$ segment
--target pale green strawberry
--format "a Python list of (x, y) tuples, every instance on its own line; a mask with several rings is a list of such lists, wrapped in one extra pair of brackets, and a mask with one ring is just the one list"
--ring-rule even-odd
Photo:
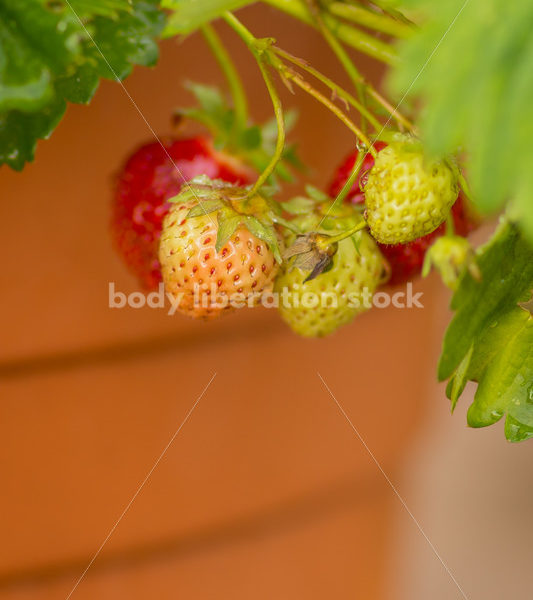
[(443, 161), (432, 160), (425, 157), (420, 145), (416, 142), (400, 141), (391, 144), (380, 151), (370, 172), (364, 190), (365, 200), (367, 209), (365, 215), (373, 237), (381, 243), (391, 245), (413, 241), (434, 231), (447, 217), (451, 208), (458, 196), (458, 185), (452, 169)]
[[(386, 270), (385, 262), (374, 240), (363, 230), (350, 237), (338, 242), (337, 250), (332, 259), (331, 266), (313, 279), (306, 281), (311, 272), (293, 266), (292, 261), (285, 261), (275, 281), (274, 291), (278, 293), (279, 311), (282, 318), (297, 334), (307, 337), (321, 337), (332, 333), (342, 326), (353, 320), (355, 316), (369, 309), (372, 304), (372, 296), (377, 286), (383, 281)], [(354, 217), (347, 219), (340, 219), (334, 230), (321, 228), (319, 232), (337, 233), (341, 227), (348, 230), (354, 222)], [(329, 216), (325, 223), (331, 225), (332, 220)], [(309, 216), (302, 219), (309, 225)]]
[(433, 265), (439, 271), (443, 281), (450, 288), (455, 291), (458, 286), (462, 276), (468, 270), (474, 278), (478, 279), (480, 276), (480, 272), (475, 262), (475, 255), (473, 249), (468, 240), (462, 237), (453, 235), (451, 236), (446, 235), (436, 240), (426, 253), (422, 275), (426, 276)]

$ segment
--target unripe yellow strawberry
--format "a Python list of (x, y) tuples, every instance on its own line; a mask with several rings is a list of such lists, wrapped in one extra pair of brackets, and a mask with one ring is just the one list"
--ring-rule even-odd
[(365, 199), (367, 209), (365, 215), (373, 237), (383, 244), (396, 244), (409, 242), (433, 232), (446, 218), (458, 195), (458, 186), (454, 175), (450, 167), (442, 161), (432, 160), (425, 157), (421, 148), (416, 142), (394, 142), (380, 151), (370, 172), (364, 189)]
[(192, 184), (171, 201), (171, 208), (164, 220), (159, 249), (159, 258), (166, 290), (177, 302), (177, 311), (195, 318), (211, 319), (235, 308), (233, 300), (240, 306), (244, 305), (253, 306), (258, 304), (262, 293), (271, 290), (278, 267), (276, 255), (281, 259), (277, 245), (277, 237), (269, 217), (267, 204), (259, 196), (246, 199), (247, 190), (218, 181), (212, 181), (205, 178), (193, 180)]

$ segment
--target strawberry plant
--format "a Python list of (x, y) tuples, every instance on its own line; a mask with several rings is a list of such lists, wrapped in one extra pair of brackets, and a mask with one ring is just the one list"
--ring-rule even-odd
[[(438, 372), (454, 408), (468, 380), (478, 383), (475, 398), (467, 416), (471, 427), (484, 427), (504, 418), (506, 438), (515, 442), (533, 437), (533, 126), (529, 107), (533, 91), (533, 6), (529, 0), (517, 0), (511, 9), (501, 0), (272, 0), (261, 2), (312, 27), (339, 60), (351, 83), (348, 90), (302, 58), (291, 55), (274, 38), (257, 38), (236, 13), (251, 0), (21, 0), (16, 3), (0, 0), (0, 161), (18, 170), (33, 159), (37, 140), (49, 136), (64, 113), (67, 102), (89, 103), (102, 77), (122, 80), (135, 64), (154, 65), (157, 59), (157, 38), (202, 33), (226, 76), (231, 102), (218, 90), (202, 84), (188, 84), (198, 104), (179, 108), (173, 118), (185, 123), (197, 121), (208, 131), (204, 134), (148, 142), (130, 156), (116, 182), (111, 231), (117, 248), (144, 288), (153, 289), (162, 281), (181, 313), (197, 318), (215, 318), (236, 308), (228, 299), (236, 293), (241, 306), (256, 306), (264, 294), (279, 294), (285, 302), (277, 305), (282, 318), (297, 334), (312, 338), (331, 334), (372, 306), (372, 295), (380, 285), (399, 285), (434, 268), (454, 291), (452, 307), (455, 313), (445, 337)], [(306, 178), (293, 146), (287, 140), (295, 114), (281, 104), (279, 85), (314, 98), (354, 135), (353, 150), (334, 175), (327, 193), (305, 185), (303, 193), (282, 203), (280, 194), (286, 181)], [(259, 126), (250, 119), (245, 84), (212, 24), (215, 20), (235, 32), (255, 59), (272, 105), (273, 119)], [(372, 85), (360, 70), (353, 49), (389, 67), (382, 90)], [(465, 236), (484, 220), (500, 221), (489, 241), (475, 250)], [(330, 304), (313, 303), (323, 295), (336, 300)]]

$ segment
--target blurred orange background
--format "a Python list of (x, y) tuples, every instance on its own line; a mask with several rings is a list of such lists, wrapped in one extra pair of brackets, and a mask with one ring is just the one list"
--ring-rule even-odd
[[(356, 598), (371, 600), (389, 597), (390, 553), (398, 539), (397, 519), (415, 527), (406, 514), (397, 514), (398, 499), (319, 378), (319, 372), (388, 476), (396, 481), (434, 395), (447, 410), (442, 388), (433, 382), (445, 314), (446, 297), (433, 277), (415, 284), (425, 295), (425, 310), (373, 310), (331, 338), (314, 342), (296, 338), (270, 310), (244, 311), (208, 325), (166, 315), (164, 310), (108, 308), (108, 282), (127, 294), (137, 285), (112, 249), (108, 228), (113, 178), (125, 157), (137, 146), (152, 139), (149, 129), (118, 84), (104, 81), (90, 107), (72, 106), (51, 139), (39, 144), (36, 161), (19, 174), (1, 169), (0, 230), (4, 251), (0, 280), (2, 310), (0, 314), (0, 459), (2, 478), (0, 505), (0, 600), (65, 599), (214, 374), (215, 378), (76, 589), (73, 598), (293, 599)], [(199, 35), (181, 42), (164, 42), (156, 69), (138, 68), (124, 84), (153, 129), (160, 135), (171, 133), (171, 112), (192, 101), (181, 85), (188, 80), (223, 84), (222, 76)], [(285, 107), (298, 106), (301, 118), (292, 138), (298, 139), (302, 158), (313, 170), (307, 179), (322, 188), (353, 143), (348, 131), (311, 98), (283, 90)], [(305, 58), (339, 82), (347, 82), (341, 69), (316, 34), (266, 7), (243, 10), (242, 17), (257, 36), (275, 35), (283, 48)], [(259, 121), (270, 117), (271, 107), (257, 68), (238, 38), (219, 28), (246, 79), (254, 115)], [(379, 66), (364, 57), (358, 57), (363, 71), (376, 81), (383, 76)]]

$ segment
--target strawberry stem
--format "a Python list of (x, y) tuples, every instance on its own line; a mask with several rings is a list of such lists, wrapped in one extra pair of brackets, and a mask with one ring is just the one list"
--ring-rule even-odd
[(367, 224), (364, 220), (350, 229), (339, 234), (335, 236), (330, 236), (316, 243), (320, 245), (330, 246), (333, 244), (343, 241), (345, 239), (349, 238), (358, 232), (363, 230), (367, 228)]
[(414, 131), (414, 127), (413, 123), (398, 110), (399, 107), (393, 107), (388, 100), (381, 95), (377, 90), (368, 84), (367, 85), (368, 94), (376, 101), (389, 113), (390, 117), (396, 120), (400, 128), (404, 128), (410, 131)]
[(450, 236), (451, 237), (455, 235), (455, 226), (453, 216), (451, 211), (450, 211), (447, 216), (446, 221), (446, 236)]
[(346, 91), (342, 87), (313, 67), (309, 65), (304, 61), (295, 57), (278, 47), (273, 47), (272, 50), (280, 57), (292, 63), (313, 76), (330, 89), (333, 93), (347, 102), (360, 112), (368, 121), (372, 125), (376, 131), (382, 130), (382, 125), (378, 119), (362, 104)]
[(359, 151), (357, 160), (355, 163), (351, 173), (341, 190), (335, 199), (333, 203), (333, 207), (337, 207), (341, 205), (351, 190), (357, 179), (361, 170), (364, 160), (368, 152)]
[(218, 63), (225, 76), (233, 101), (235, 113), (235, 120), (233, 129), (234, 137), (238, 137), (239, 133), (244, 131), (248, 122), (248, 103), (246, 94), (242, 80), (236, 67), (232, 59), (214, 28), (209, 24), (205, 24), (202, 28), (202, 32)]
[[(378, 131), (383, 131), (382, 125), (367, 107), (360, 104), (354, 97), (333, 81), (322, 73), (310, 65), (304, 60), (296, 57), (278, 47), (273, 47), (272, 51), (282, 58), (299, 67), (316, 78), (359, 111), (372, 125)], [(371, 84), (361, 77), (360, 83), (366, 90), (367, 94), (385, 109), (391, 117), (395, 119), (400, 127), (412, 131), (414, 126), (398, 109), (393, 107)]]
[(301, 75), (286, 66), (282, 73), (285, 79), (294, 83), (303, 90), (315, 98), (334, 114), (355, 134), (362, 144), (366, 146), (374, 157), (378, 154), (371, 144), (367, 136), (337, 105), (315, 88), (307, 81), (302, 78)]
[(257, 192), (273, 173), (277, 165), (282, 158), (285, 145), (285, 121), (281, 101), (274, 83), (266, 60), (269, 54), (269, 49), (274, 40), (268, 39), (263, 40), (257, 39), (231, 12), (226, 12), (223, 17), (227, 24), (241, 37), (255, 57), (264, 80), (272, 102), (278, 131), (276, 145), (274, 153), (269, 163), (250, 190), (248, 197), (254, 196)]
[[(276, 69), (284, 81), (289, 85), (293, 83), (320, 102), (341, 120), (357, 137), (359, 142), (376, 158), (377, 153), (366, 133), (359, 127), (331, 100), (314, 87), (298, 73), (282, 61), (281, 56), (294, 64), (298, 64), (305, 70), (311, 73), (324, 84), (367, 117), (374, 127), (383, 131), (381, 124), (366, 108), (351, 95), (331, 80), (314, 69), (304, 64), (280, 49), (273, 47), (274, 39), (257, 39), (232, 13), (228, 12), (224, 15), (225, 21), (244, 41), (256, 59), (271, 97), (278, 129), (276, 148), (271, 160), (250, 191), (249, 196), (254, 195), (267, 180), (274, 171), (283, 154), (285, 143), (285, 130), (284, 117), (281, 102), (269, 70), (270, 65)], [(345, 186), (341, 192), (345, 195), (339, 200), (340, 204), (351, 188)], [(359, 172), (355, 172), (351, 174), (349, 181), (354, 182)]]
[[(348, 45), (380, 61), (390, 65), (396, 65), (398, 62), (398, 57), (394, 48), (389, 44), (378, 39), (371, 35), (366, 33), (347, 23), (343, 23), (329, 13), (324, 16), (324, 21), (335, 36)], [(264, 0), (264, 2), (311, 26), (316, 26), (304, 3), (299, 0)]]
[(373, 12), (364, 7), (342, 2), (335, 1), (327, 6), (329, 12), (335, 16), (349, 21), (361, 26), (402, 39), (408, 38), (413, 32), (412, 27), (395, 19), (384, 13)]
[[(322, 17), (322, 12), (320, 7), (315, 0), (305, 0), (309, 11), (317, 27), (325, 40), (339, 60), (356, 89), (361, 105), (366, 106), (365, 90), (362, 84), (362, 77), (357, 68), (342, 45), (326, 23)], [(360, 111), (361, 117), (361, 125), (362, 129), (366, 134), (366, 120), (364, 112)]]

